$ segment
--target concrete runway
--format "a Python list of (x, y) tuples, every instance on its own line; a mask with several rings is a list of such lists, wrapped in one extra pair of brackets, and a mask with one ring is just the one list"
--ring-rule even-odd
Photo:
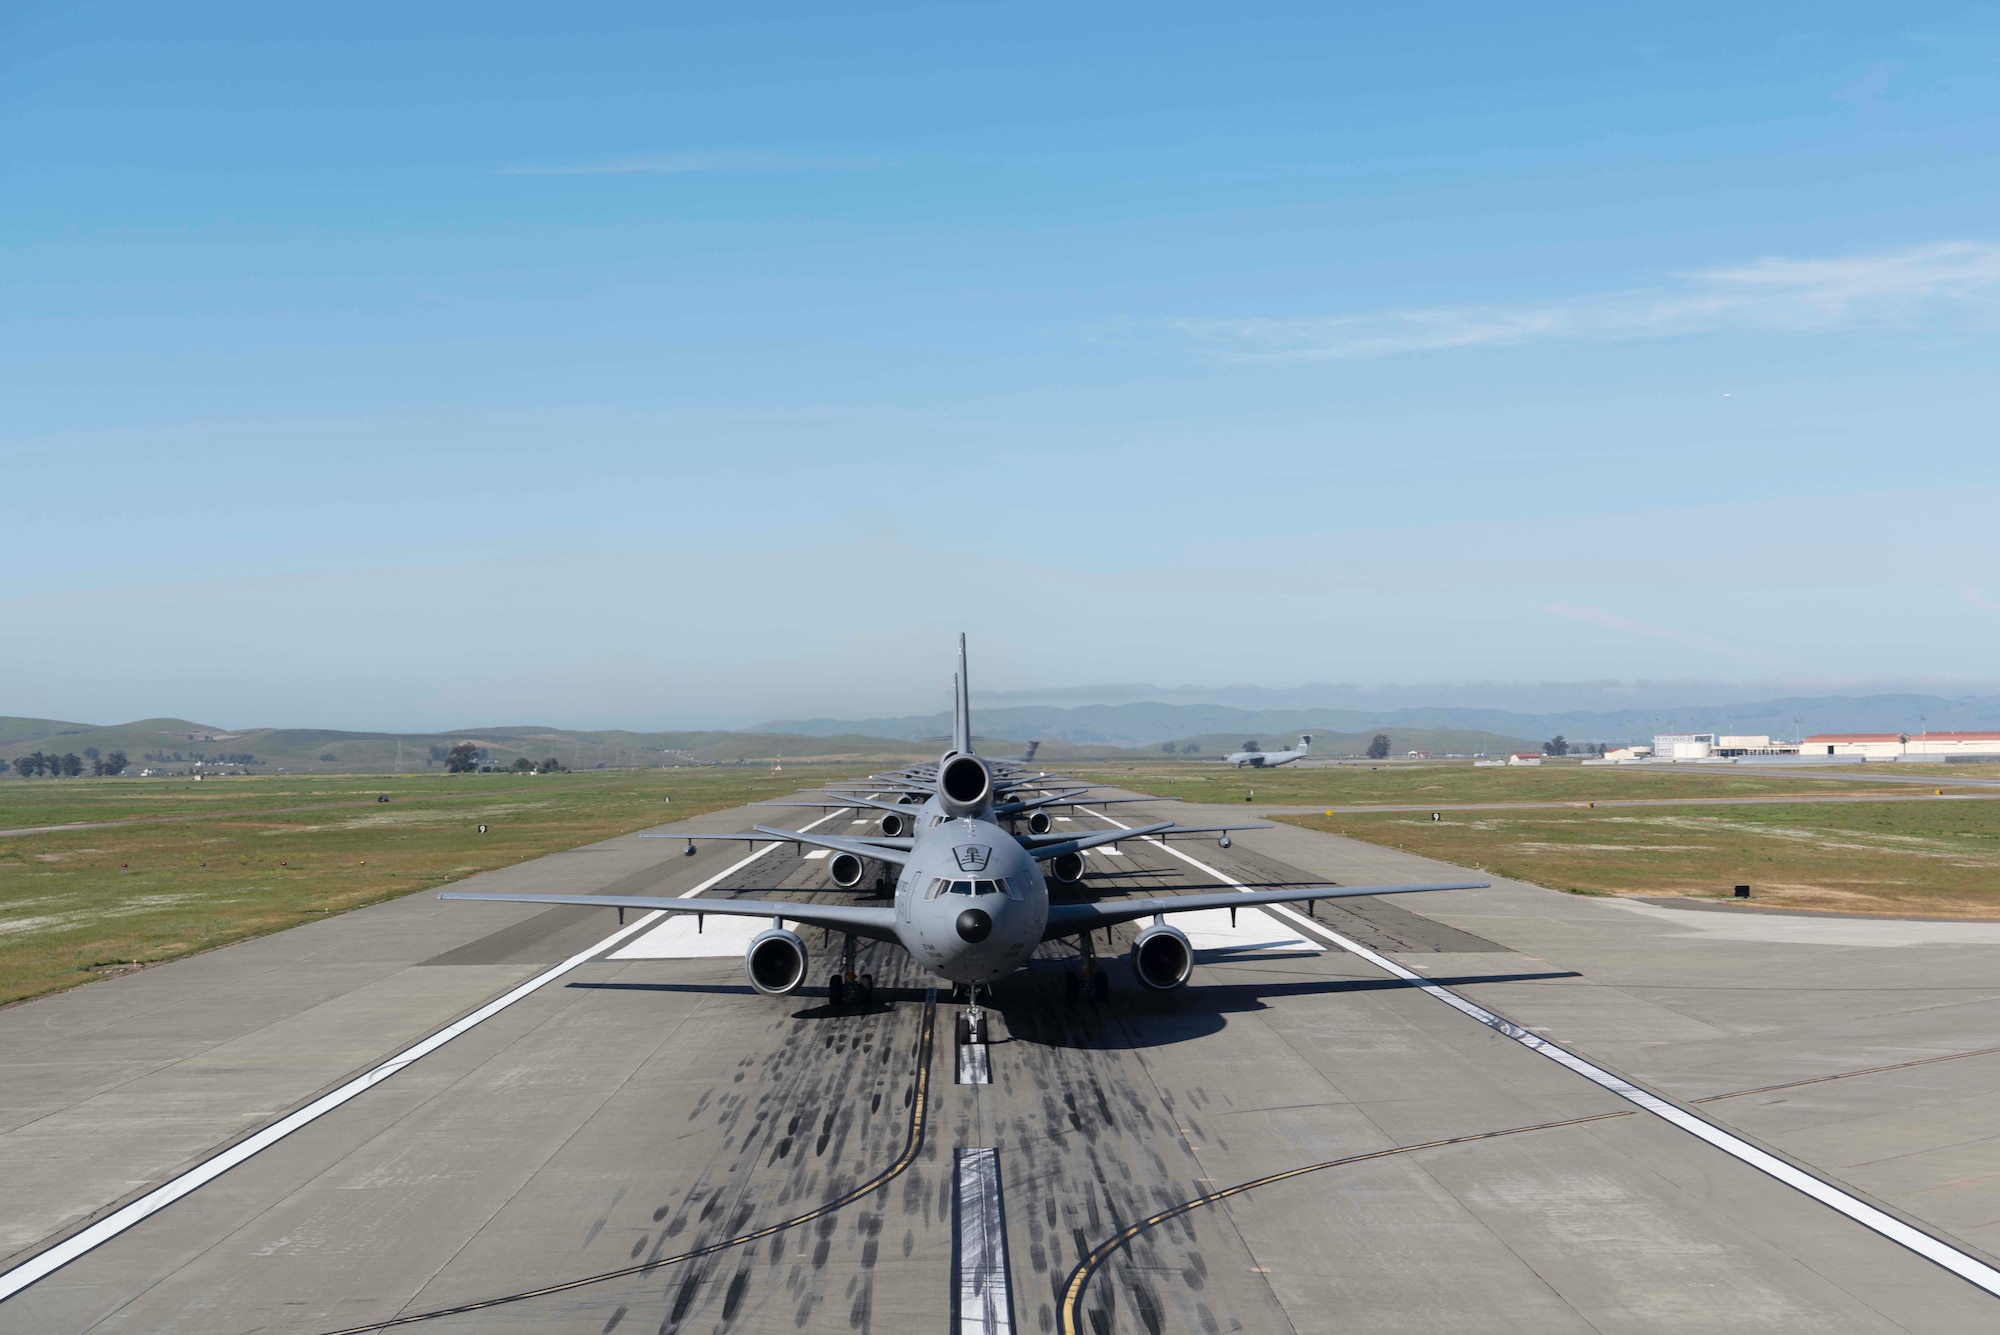
[[(954, 1152), (989, 1148), (1013, 1328), (1026, 1331), (1993, 1331), (2000, 1300), (1422, 991), (1303, 925), (1271, 920), (1293, 947), (1206, 962), (1176, 997), (1141, 996), (1119, 959), (1108, 1003), (1065, 1001), (1066, 947), (1000, 989), (990, 1086), (956, 1085), (947, 1005), (926, 1003), (927, 980), (887, 946), (863, 950), (880, 992), (872, 1012), (829, 1011), (820, 992), (833, 955), (815, 954), (811, 992), (776, 1001), (749, 991), (737, 956), (588, 960), (1, 1304), (0, 1332), (328, 1332), (524, 1293), (712, 1248), (688, 1260), (402, 1328), (416, 1331), (971, 1330), (953, 1278), (968, 1232)], [(1497, 884), (1491, 889), (1320, 907), (1317, 923), (1818, 1175), (1988, 1263), (2000, 1252), (2000, 950), (1981, 925), (1700, 913)], [(619, 930), (614, 911), (439, 902), (426, 894), (0, 1011), (0, 1236), (10, 1268)], [(1284, 826), (1185, 851), (1245, 885), (1454, 879), (1465, 872), (1394, 851)], [(475, 889), (678, 894), (745, 856), (626, 837), (473, 879)], [(1090, 893), (1215, 888), (1207, 875), (1139, 840), (1091, 860)], [(709, 892), (777, 886), (829, 900), (820, 863), (778, 845)], [(1160, 807), (1188, 824), (1241, 817), (1240, 808)], [(1263, 1178), (1330, 1164), (1206, 1203), (1185, 1204)], [(702, 818), (702, 829), (748, 828), (749, 810)], [(671, 949), (714, 949), (715, 920)]]

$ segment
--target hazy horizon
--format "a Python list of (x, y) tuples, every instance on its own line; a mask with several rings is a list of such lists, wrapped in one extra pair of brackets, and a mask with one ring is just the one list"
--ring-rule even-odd
[[(980, 711), (1035, 706), (1062, 709), (1142, 704), (1222, 706), (1252, 711), (1313, 710), (1393, 713), (1427, 708), (1492, 710), (1529, 716), (1724, 707), (1793, 698), (1861, 699), (1881, 696), (1920, 695), (1952, 700), (2000, 698), (2000, 681), (1879, 680), (1846, 682), (1604, 682), (1474, 683), (1364, 686), (1326, 683), (1270, 688), (1251, 685), (1162, 687), (1134, 684), (972, 691), (975, 722)], [(127, 715), (39, 714), (0, 705), (0, 716), (42, 718), (102, 727), (153, 718), (175, 718), (234, 731), (255, 728), (299, 728), (415, 735), (495, 727), (542, 726), (591, 731), (745, 731), (782, 723), (900, 719), (942, 713), (949, 710), (949, 685), (899, 705), (721, 714), (693, 709), (629, 717), (566, 715), (554, 706), (507, 717), (450, 713), (392, 720), (287, 711), (272, 717), (243, 718), (168, 708)]]

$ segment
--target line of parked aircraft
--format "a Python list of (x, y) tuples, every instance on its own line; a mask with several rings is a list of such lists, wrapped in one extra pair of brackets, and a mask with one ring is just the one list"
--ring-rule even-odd
[[(1058, 895), (1083, 879), (1085, 851), (1121, 840), (1216, 836), (1225, 848), (1232, 830), (1265, 827), (1254, 823), (1184, 826), (1167, 819), (1124, 829), (1071, 833), (1053, 829), (1053, 810), (1160, 799), (1087, 797), (1093, 786), (1027, 768), (1035, 749), (1008, 761), (988, 760), (973, 749), (964, 638), (961, 634), (950, 747), (936, 760), (827, 790), (826, 801), (780, 805), (838, 806), (876, 813), (874, 834), (842, 836), (756, 824), (750, 832), (656, 836), (685, 839), (689, 856), (701, 840), (784, 841), (829, 850), (828, 872), (836, 887), (858, 888), (875, 867), (877, 887), (893, 893), (890, 905), (801, 903), (768, 899), (444, 892), (440, 898), (580, 905), (769, 918), (772, 925), (750, 942), (744, 964), (750, 985), (763, 995), (786, 996), (805, 985), (810, 967), (807, 946), (787, 922), (820, 928), (843, 938), (842, 965), (828, 977), (831, 1002), (871, 1000), (874, 980), (855, 971), (857, 937), (894, 943), (930, 973), (963, 987), (969, 1007), (958, 1019), (961, 1040), (980, 1028), (979, 991), (1020, 970), (1044, 941), (1074, 940), (1079, 962), (1068, 983), (1072, 996), (1107, 996), (1111, 981), (1095, 961), (1094, 933), (1118, 924), (1151, 918), (1129, 949), (1133, 974), (1145, 988), (1168, 993), (1187, 984), (1196, 957), (1188, 939), (1167, 917), (1188, 911), (1481, 887), (1487, 882), (1305, 887), (1073, 902)], [(1277, 754), (1290, 760), (1304, 754), (1309, 738), (1296, 751)], [(1267, 754), (1264, 764), (1287, 762)]]

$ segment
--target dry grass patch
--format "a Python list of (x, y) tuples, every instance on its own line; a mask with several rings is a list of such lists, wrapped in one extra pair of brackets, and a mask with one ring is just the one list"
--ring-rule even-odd
[(1749, 884), (1755, 902), (1811, 909), (2000, 919), (2000, 801), (1720, 807), (1658, 812), (1577, 809), (1446, 814), (1443, 820), (1397, 814), (1284, 817), (1292, 823), (1398, 848), (1499, 875), (1579, 893), (1727, 898), (1736, 884)]
[(1256, 805), (1342, 805), (1570, 801), (1812, 795), (1913, 794), (1911, 785), (1815, 777), (1809, 774), (1763, 774), (1726, 768), (1584, 766), (1574, 761), (1553, 761), (1534, 767), (1478, 767), (1461, 760), (1453, 762), (1282, 768), (1264, 771), (1188, 763), (1081, 767), (1074, 772), (1095, 781), (1191, 801), (1241, 803), (1254, 791)]
[[(0, 1003), (53, 991), (102, 975), (199, 951), (647, 827), (798, 790), (804, 776), (733, 767), (713, 770), (625, 771), (534, 777), (507, 775), (215, 780), (174, 783), (78, 785), (58, 796), (64, 816), (84, 820), (222, 813), (201, 821), (115, 826), (0, 839)], [(0, 829), (43, 824), (56, 799), (27, 781), (0, 787)]]

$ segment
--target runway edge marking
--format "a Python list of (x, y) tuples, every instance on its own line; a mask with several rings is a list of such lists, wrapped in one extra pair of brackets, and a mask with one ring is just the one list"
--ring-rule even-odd
[[(1856, 1197), (1838, 1187), (1609, 1072), (1312, 919), (1279, 905), (1266, 906), (1396, 977), (1405, 980), (1498, 1033), (1543, 1056), (1748, 1165), (1955, 1274), (1996, 1297), (2000, 1297), (2000, 1270)], [(1159, 839), (1146, 839), (1150, 843), (1223, 883), (1247, 892), (1245, 885)], [(1095, 810), (1091, 814), (1122, 830), (1132, 828)]]
[[(0, 1274), (0, 1303), (107, 1242), (385, 1080), (627, 938), (645, 930), (667, 914), (657, 909), (429, 1036), (331, 1092), (213, 1156), (97, 1222)], [(776, 841), (751, 853), (679, 897), (691, 899), (778, 847), (784, 841)], [(848, 809), (844, 808), (802, 828), (808, 830)]]

